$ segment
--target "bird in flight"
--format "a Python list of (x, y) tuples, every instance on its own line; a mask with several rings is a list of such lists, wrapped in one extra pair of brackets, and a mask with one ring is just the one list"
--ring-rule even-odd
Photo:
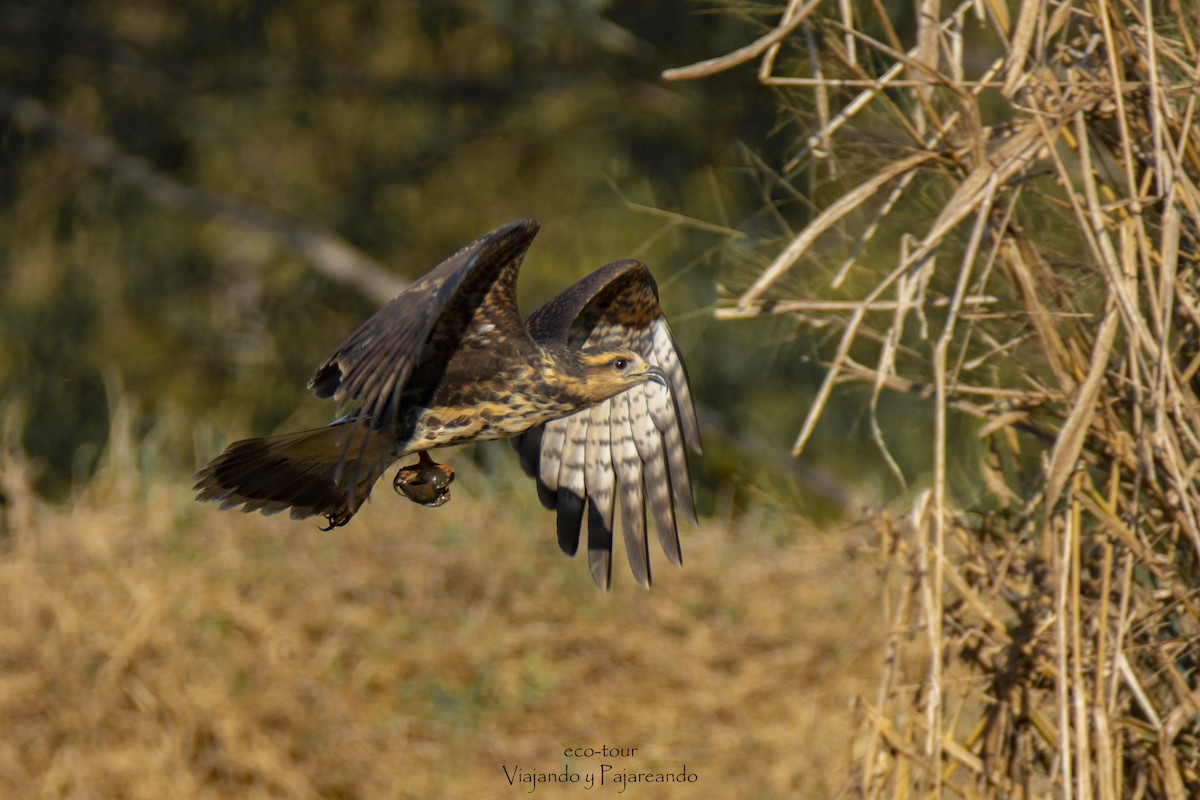
[(318, 367), (308, 384), (319, 398), (337, 398), (341, 416), (325, 428), (236, 441), (196, 474), (197, 500), (220, 502), (221, 508), (272, 514), (291, 509), (292, 518), (324, 517), (329, 529), (347, 524), (383, 474), (397, 459), (416, 454), (417, 462), (398, 471), (392, 487), (416, 503), (438, 507), (449, 500), (454, 470), (428, 456), (433, 448), (509, 437), (525, 471), (535, 479), (542, 504), (556, 513), (558, 544), (569, 556), (577, 552), (586, 516), (589, 569), (597, 586), (610, 587), (614, 520), (619, 513), (627, 558), (636, 580), (648, 588), (651, 582), (646, 519), (648, 509), (669, 562), (682, 565), (675, 506), (694, 523), (696, 516), (685, 448), (699, 452), (699, 433), (685, 368), (659, 303), (656, 285), (646, 265), (631, 259), (608, 264), (569, 287), (522, 321), (515, 298), (518, 270), (539, 226), (531, 219), (502, 226), (455, 253), (362, 324)]

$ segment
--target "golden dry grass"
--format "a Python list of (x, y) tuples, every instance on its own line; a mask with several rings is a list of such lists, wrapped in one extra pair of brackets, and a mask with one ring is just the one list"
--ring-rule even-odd
[[(463, 472), (454, 501), (443, 509), (423, 509), (382, 491), (349, 528), (323, 534), (314, 523), (225, 512), (192, 502), (188, 478), (140, 475), (135, 452), (117, 438), (107, 468), (75, 502), (63, 507), (42, 505), (25, 487), (20, 455), (9, 452), (3, 473), (7, 501), (0, 542), (0, 796), (86, 798), (342, 798), (527, 796), (529, 785), (509, 785), (503, 770), (598, 773), (604, 763), (615, 767), (601, 793), (620, 791), (611, 779), (625, 769), (676, 773), (685, 765), (699, 783), (683, 787), (629, 785), (624, 797), (818, 797), (833, 795), (849, 778), (852, 696), (875, 686), (879, 643), (877, 562), (858, 547), (867, 534), (829, 534), (800, 526), (707, 522), (684, 532), (685, 569), (677, 572), (659, 558), (656, 585), (647, 593), (621, 573), (611, 594), (596, 592), (583, 563), (561, 556), (554, 543), (552, 517), (539, 508), (528, 485), (489, 497), (483, 475)], [(564, 757), (565, 747), (637, 747), (632, 758)], [(582, 788), (542, 785), (535, 796), (576, 796)]]

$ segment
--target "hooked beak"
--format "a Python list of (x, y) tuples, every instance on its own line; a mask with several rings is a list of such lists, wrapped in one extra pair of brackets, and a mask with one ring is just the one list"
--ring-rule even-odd
[(644, 375), (647, 380), (657, 383), (665, 387), (669, 388), (669, 382), (666, 374), (660, 367), (653, 365), (648, 365)]

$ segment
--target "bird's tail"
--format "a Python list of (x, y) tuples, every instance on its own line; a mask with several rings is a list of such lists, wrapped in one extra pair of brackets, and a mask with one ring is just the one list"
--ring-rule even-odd
[(366, 500), (374, 484), (393, 459), (389, 438), (371, 430), (364, 422), (337, 422), (324, 428), (234, 442), (196, 474), (197, 501), (219, 501), (223, 510), (240, 506), (243, 512), (278, 513), (290, 508), (292, 518), (301, 519), (317, 515), (325, 516), (331, 526), (345, 525)]

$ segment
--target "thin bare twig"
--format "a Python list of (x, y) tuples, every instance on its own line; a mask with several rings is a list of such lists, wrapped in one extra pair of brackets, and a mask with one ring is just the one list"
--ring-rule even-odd
[(115, 179), (140, 189), (155, 201), (173, 208), (206, 216), (222, 218), (236, 224), (271, 234), (312, 264), (314, 268), (331, 279), (351, 286), (376, 303), (384, 304), (409, 284), (387, 271), (385, 267), (334, 235), (207, 189), (187, 185), (156, 170), (145, 160), (123, 153), (113, 142), (99, 135), (79, 129), (59, 117), (38, 100), (28, 97), (18, 97), (0, 90), (0, 113), (9, 117), (17, 128), (30, 134), (47, 136), (85, 166), (106, 172)]

